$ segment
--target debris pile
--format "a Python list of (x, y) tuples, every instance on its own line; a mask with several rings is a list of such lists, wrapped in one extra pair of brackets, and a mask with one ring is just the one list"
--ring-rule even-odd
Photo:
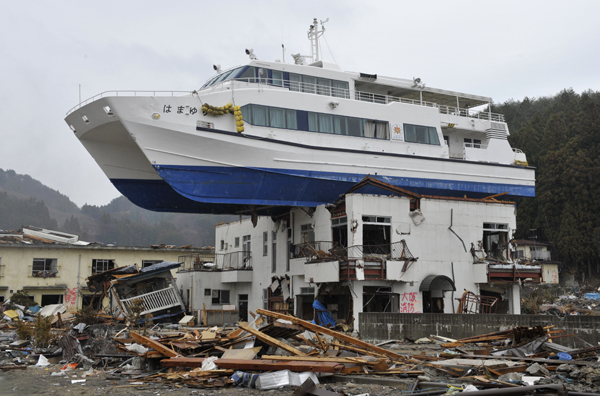
[[(234, 327), (189, 327), (191, 320), (184, 318), (181, 324), (116, 323), (109, 316), (108, 323), (87, 324), (76, 320), (83, 315), (65, 321), (60, 309), (44, 307), (40, 311), (54, 312), (48, 317), (53, 324), (45, 341), (40, 341), (35, 336), (41, 314), (32, 322), (16, 319), (4, 319), (0, 326), (0, 370), (23, 370), (30, 366), (47, 367), (43, 375), (60, 376), (73, 383), (83, 383), (91, 376), (126, 382), (128, 387), (189, 388), (221, 388), (232, 387), (255, 389), (251, 392), (287, 387), (297, 395), (346, 395), (364, 394), (356, 384), (384, 382), (401, 393), (451, 394), (474, 390), (503, 393), (503, 388), (519, 388), (523, 395), (528, 390), (593, 392), (600, 387), (599, 345), (574, 350), (552, 341), (565, 336), (549, 327), (521, 327), (460, 339), (435, 336), (425, 337), (414, 342), (392, 340), (377, 344), (368, 343), (348, 333), (276, 312), (258, 309), (250, 322), (240, 322)], [(29, 335), (18, 329), (23, 325), (32, 329)]]

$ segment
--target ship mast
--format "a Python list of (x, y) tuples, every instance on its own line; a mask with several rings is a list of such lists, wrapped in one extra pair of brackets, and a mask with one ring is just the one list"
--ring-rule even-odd
[(321, 29), (319, 29), (319, 23), (315, 17), (313, 23), (309, 28), (307, 35), (311, 43), (311, 58), (313, 63), (320, 60), (319, 55), (319, 44), (318, 40), (323, 34), (325, 30), (324, 25), (330, 19), (328, 18), (324, 21), (320, 21)]

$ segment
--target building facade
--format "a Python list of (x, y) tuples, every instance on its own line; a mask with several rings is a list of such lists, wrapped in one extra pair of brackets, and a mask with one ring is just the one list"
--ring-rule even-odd
[(520, 313), (520, 284), (524, 282), (540, 282), (541, 268), (535, 265), (521, 265), (513, 261), (510, 242), (516, 227), (516, 208), (514, 203), (497, 201), (493, 199), (458, 199), (419, 196), (403, 190), (385, 188), (381, 192), (381, 187), (367, 183), (347, 194), (333, 205), (322, 205), (315, 208), (295, 208), (278, 217), (261, 217), (222, 225), (216, 228), (215, 263), (208, 263), (195, 259), (196, 265), (187, 264), (178, 275), (178, 283), (183, 291), (184, 300), (191, 311), (229, 309), (237, 309), (241, 318), (247, 318), (248, 312), (260, 308), (290, 313), (311, 321), (315, 315), (313, 301), (318, 300), (336, 320), (357, 326), (358, 312), (456, 312), (460, 298), (466, 289), (476, 295), (495, 299), (494, 312)]
[(69, 311), (74, 311), (91, 302), (92, 295), (86, 284), (86, 277), (111, 269), (136, 264), (141, 268), (164, 261), (177, 262), (179, 257), (187, 253), (199, 253), (205, 251), (198, 249), (186, 249), (162, 247), (128, 247), (91, 244), (57, 243), (52, 241), (40, 242), (39, 237), (33, 241), (26, 235), (9, 234), (0, 236), (0, 303), (19, 290), (26, 290), (36, 303), (42, 306), (61, 303), (65, 305)]

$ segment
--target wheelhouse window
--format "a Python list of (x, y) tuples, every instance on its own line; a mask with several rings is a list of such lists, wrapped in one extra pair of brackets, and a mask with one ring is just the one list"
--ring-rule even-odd
[(115, 260), (109, 259), (93, 259), (92, 262), (92, 274), (95, 274), (104, 272), (115, 268)]
[(434, 127), (416, 125), (408, 124), (404, 124), (405, 138), (405, 142), (436, 145), (440, 145), (437, 129)]

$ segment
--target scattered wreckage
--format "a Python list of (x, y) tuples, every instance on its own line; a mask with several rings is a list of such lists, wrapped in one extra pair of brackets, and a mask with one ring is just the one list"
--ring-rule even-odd
[[(43, 375), (62, 376), (69, 381), (85, 381), (85, 375), (127, 379), (127, 386), (139, 389), (149, 386), (203, 388), (243, 387), (267, 390), (289, 386), (294, 395), (328, 395), (357, 394), (352, 384), (382, 381), (404, 394), (449, 394), (478, 390), (480, 394), (524, 394), (549, 392), (556, 395), (579, 394), (596, 391), (600, 386), (599, 346), (574, 350), (549, 341), (559, 340), (564, 335), (550, 327), (516, 328), (457, 340), (436, 336), (425, 337), (415, 342), (392, 340), (375, 345), (362, 340), (340, 328), (323, 326), (282, 313), (258, 309), (249, 322), (239, 322), (236, 327), (189, 327), (189, 317), (182, 319), (181, 324), (124, 323), (107, 316), (102, 323), (88, 325), (80, 321), (81, 315), (65, 320), (60, 308), (44, 309), (55, 319), (51, 332), (55, 341), (45, 345), (37, 345), (35, 340), (19, 339), (15, 330), (19, 319), (5, 319), (0, 327), (0, 370), (22, 370), (28, 365), (49, 366)], [(73, 379), (67, 372), (76, 368), (83, 368), (81, 378)], [(37, 322), (27, 324), (34, 327)]]
[[(140, 269), (136, 266), (122, 267), (90, 276), (87, 280), (89, 287), (107, 307), (109, 314), (87, 308), (73, 315), (61, 304), (27, 307), (7, 302), (0, 322), (0, 371), (24, 370), (30, 365), (49, 367), (42, 375), (61, 376), (74, 384), (84, 383), (89, 376), (128, 380), (128, 384), (114, 386), (141, 389), (146, 386), (205, 388), (241, 387), (260, 391), (291, 386), (295, 395), (333, 395), (356, 394), (357, 390), (351, 384), (384, 382), (401, 393), (435, 395), (477, 391), (481, 394), (535, 394), (579, 395), (600, 389), (599, 346), (588, 345), (578, 350), (553, 342), (573, 335), (565, 335), (549, 326), (519, 327), (461, 339), (432, 336), (413, 341), (390, 340), (376, 345), (361, 340), (345, 322), (336, 324), (323, 305), (315, 304), (316, 319), (312, 322), (279, 312), (260, 309), (250, 313), (250, 321), (238, 321), (237, 326), (221, 327), (202, 322), (203, 327), (194, 327), (195, 317), (187, 316), (171, 272), (179, 263), (164, 262)], [(493, 308), (494, 303), (466, 291), (460, 299), (459, 312), (474, 312)], [(68, 375), (69, 370), (83, 369), (80, 375)]]

